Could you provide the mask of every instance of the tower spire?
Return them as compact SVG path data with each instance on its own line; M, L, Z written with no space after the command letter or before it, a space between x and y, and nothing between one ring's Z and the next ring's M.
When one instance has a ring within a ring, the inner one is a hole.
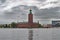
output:
M32 12L31 7L29 11L30 11L30 14L32 14Z

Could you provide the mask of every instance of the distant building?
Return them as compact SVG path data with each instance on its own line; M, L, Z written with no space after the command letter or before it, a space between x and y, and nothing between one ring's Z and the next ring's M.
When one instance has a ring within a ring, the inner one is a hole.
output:
M47 24L42 26L45 28L51 28L52 26L52 24Z
M28 22L21 22L17 23L16 27L19 28L38 28L39 27L39 23L37 23L33 22L33 16L31 8L29 11L31 12L28 14Z
M52 27L60 27L60 20L56 20L58 21L52 21Z

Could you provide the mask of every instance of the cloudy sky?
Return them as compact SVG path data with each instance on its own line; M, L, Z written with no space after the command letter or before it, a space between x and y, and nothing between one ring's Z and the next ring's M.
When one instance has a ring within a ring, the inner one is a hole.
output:
M23 22L23 21L27 22L28 18L27 20L28 16L30 7L32 10L32 12L34 16L34 21L37 22L39 20L41 24L44 24L51 23L52 20L57 20L58 19L59 21L60 17L60 0L0 0L0 24L10 23L14 21L17 22L18 21Z

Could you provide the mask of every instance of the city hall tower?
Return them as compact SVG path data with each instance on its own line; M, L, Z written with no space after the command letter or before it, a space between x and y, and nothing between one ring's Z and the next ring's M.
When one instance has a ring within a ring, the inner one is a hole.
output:
M33 23L33 16L31 8L29 11L28 18L28 23Z

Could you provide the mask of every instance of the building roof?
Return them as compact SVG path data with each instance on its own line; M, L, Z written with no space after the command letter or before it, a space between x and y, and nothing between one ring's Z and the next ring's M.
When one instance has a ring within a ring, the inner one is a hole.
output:
M16 24L28 24L28 22L19 22ZM33 22L33 23L37 23L38 24L37 22Z

